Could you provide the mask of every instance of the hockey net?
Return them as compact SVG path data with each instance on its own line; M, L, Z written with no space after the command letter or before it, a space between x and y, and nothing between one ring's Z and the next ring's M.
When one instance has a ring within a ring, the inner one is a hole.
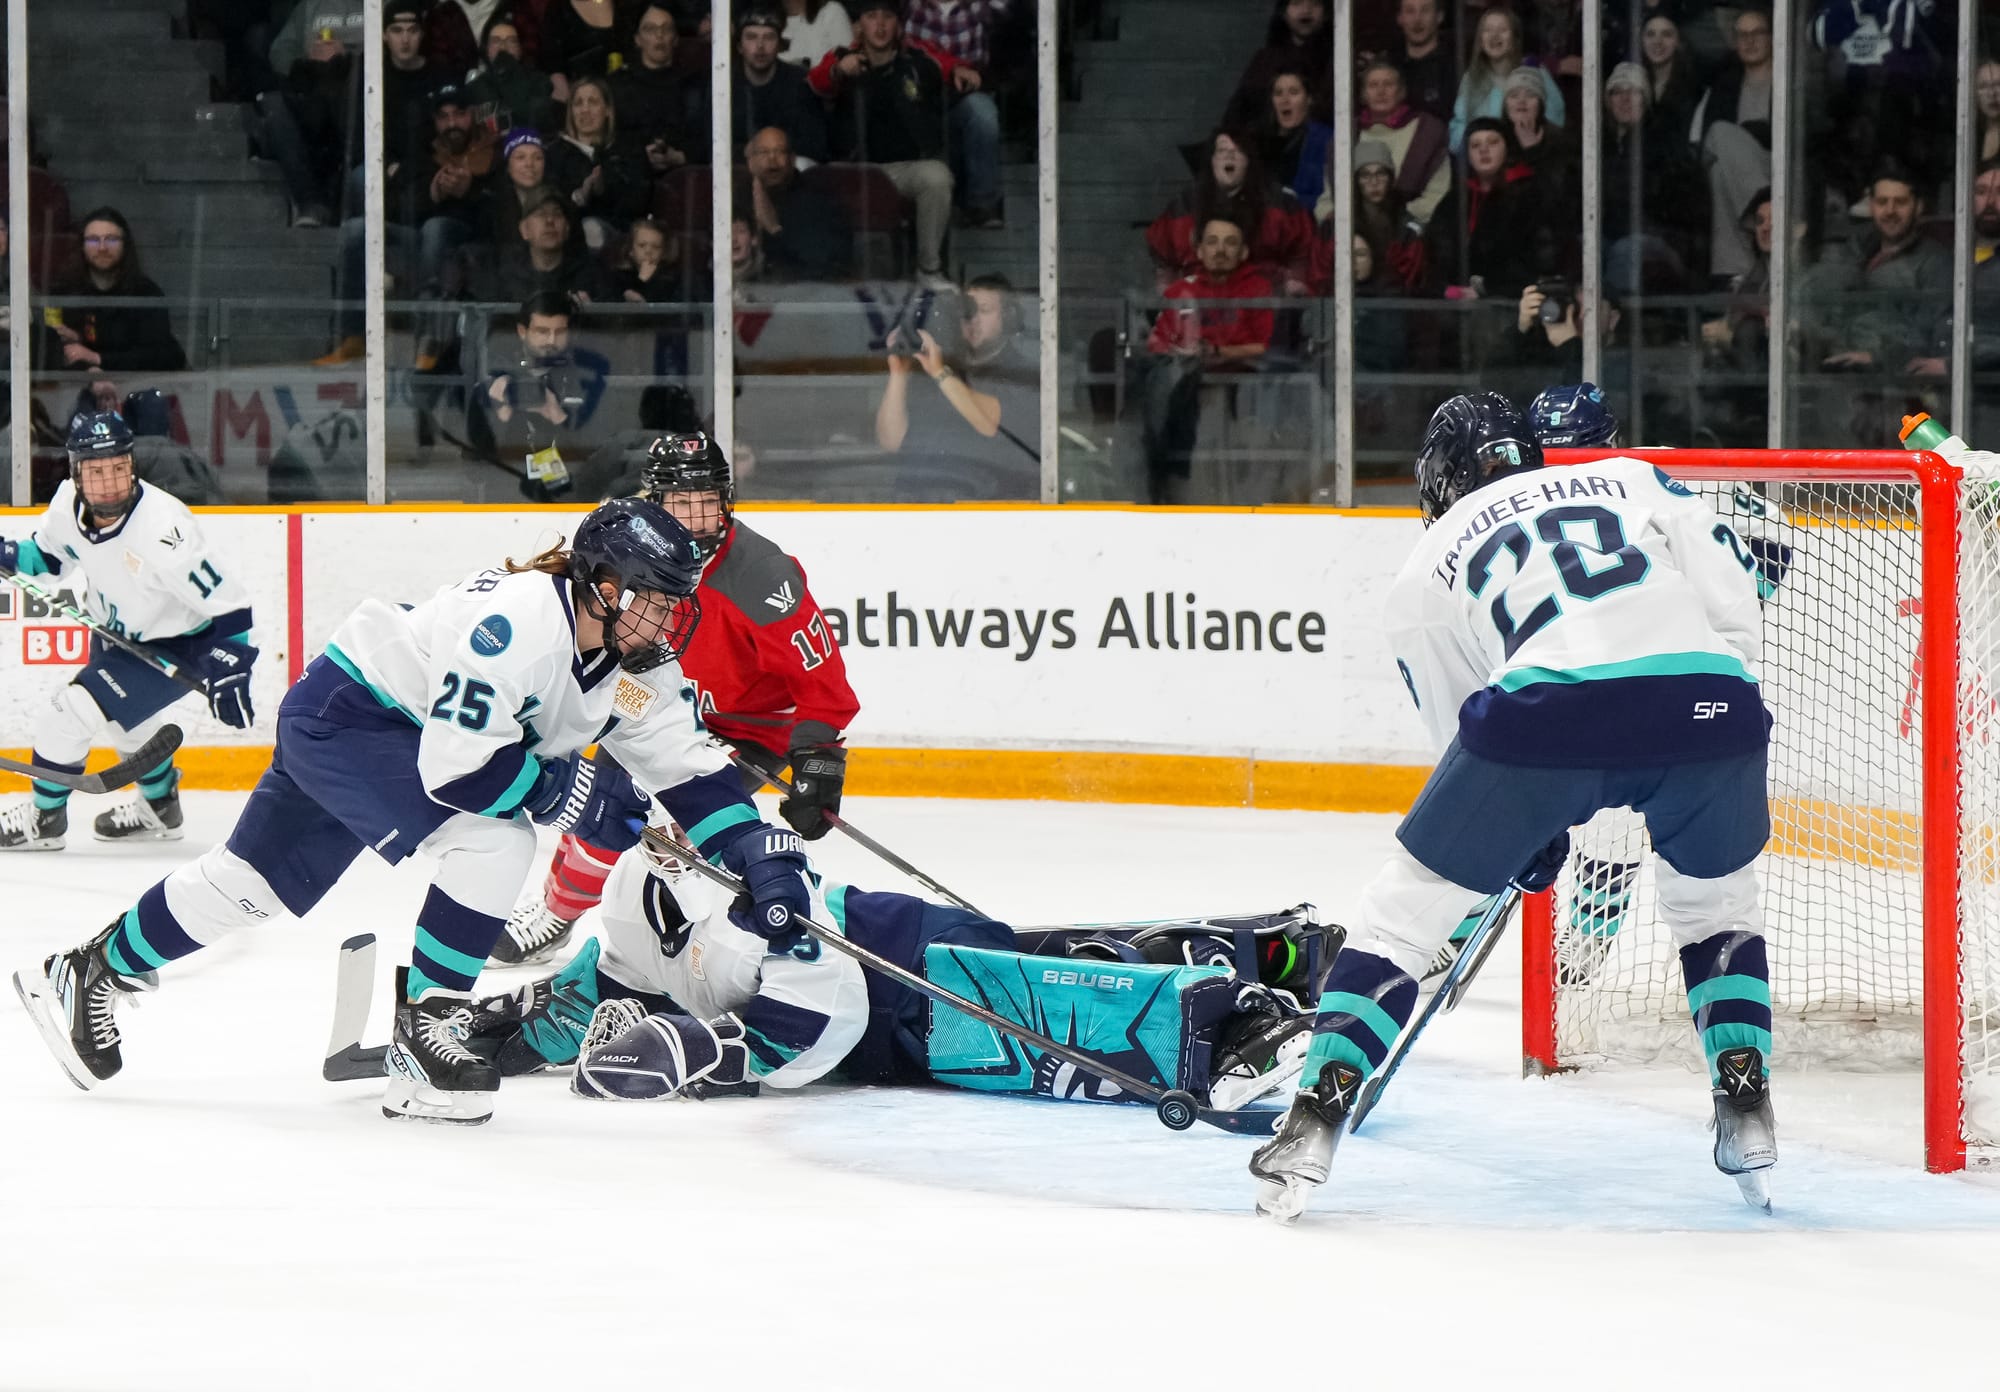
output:
M1774 1014L1774 1059L1780 1068L1923 1069L1927 1165L1936 1171L1961 1168L1971 1148L2000 1143L2000 891L1995 882L2000 799L2000 528L1993 485L1963 480L1957 467L1929 453L1772 451L1639 451L1701 493L1752 549L1765 597L1761 689L1774 719L1769 774L1773 834L1759 865ZM1702 1067L1673 941L1655 914L1652 865L1640 819L1615 809L1573 833L1571 861L1553 891L1531 905L1524 929L1524 1052L1529 1068L1574 1068L1669 1060ZM1592 456L1558 451L1561 463Z

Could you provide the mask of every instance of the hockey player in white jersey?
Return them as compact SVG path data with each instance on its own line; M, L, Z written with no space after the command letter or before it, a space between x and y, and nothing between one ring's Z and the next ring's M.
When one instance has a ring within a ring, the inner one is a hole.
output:
M156 648L205 686L211 712L232 728L248 728L253 719L249 682L258 650L249 643L252 607L231 563L213 553L189 508L169 493L135 479L132 432L117 413L83 412L73 420L68 441L70 474L25 540L0 540L0 571L53 580L79 591L90 615L112 632ZM135 751L162 726L167 710L190 693L143 658L93 634L84 668L54 694L34 727L34 763L80 774L93 743L106 732L122 756ZM134 800L94 819L96 839L112 841L181 839L178 773L170 759L141 776ZM37 780L30 800L0 811L0 851L53 851L65 847L69 789Z
M226 843L169 876L91 940L14 977L17 990L66 1073L88 1090L122 1067L113 1007L127 994L156 988L158 969L243 926L311 910L365 848L394 864L419 849L437 860L435 879L419 913L412 963L398 984L385 1115L474 1124L490 1116L498 1073L463 1047L474 981L537 854L534 823L580 832L622 849L636 843L651 794L659 797L705 855L721 859L750 885L758 928L784 939L809 902L798 835L764 827L720 749L704 735L675 662L697 620L698 551L689 533L657 504L621 499L585 517L570 546L478 574L412 608L370 599L340 626L280 707L275 756ZM582 757L593 742L615 755L623 772Z
M1761 624L1753 558L1740 538L1698 498L1647 462L1626 458L1548 470L1525 419L1504 396L1453 397L1434 413L1415 466L1427 532L1392 586L1386 619L1391 650L1442 759L1397 831L1398 847L1363 893L1357 922L1325 982L1300 1089L1276 1135L1252 1156L1258 1211L1288 1221L1299 1216L1313 1186L1322 1184L1359 1089L1410 1020L1418 975L1471 906L1514 881L1530 891L1548 887L1568 856L1568 831L1605 807L1629 806L1645 818L1656 857L1659 911L1678 945L1696 1028L1707 1056L1717 1130L1713 1158L1756 1206L1769 1204L1763 1172L1777 1160L1767 1070L1772 1015L1754 861L1770 835L1764 776L1769 726L1757 683Z

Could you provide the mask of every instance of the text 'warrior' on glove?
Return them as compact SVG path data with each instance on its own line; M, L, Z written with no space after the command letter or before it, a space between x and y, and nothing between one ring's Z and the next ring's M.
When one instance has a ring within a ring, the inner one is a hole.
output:
M648 800L621 767L584 758L579 752L563 758L544 760L540 777L521 805L537 823L574 834L588 844L621 853L639 843L648 812Z

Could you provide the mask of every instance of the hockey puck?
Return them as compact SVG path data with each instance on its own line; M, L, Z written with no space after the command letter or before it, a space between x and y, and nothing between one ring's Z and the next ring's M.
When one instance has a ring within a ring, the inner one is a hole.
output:
M1162 1123L1170 1129L1184 1131L1192 1127L1198 1116L1198 1103L1194 1096L1182 1090L1171 1090L1161 1095L1156 1104L1156 1112Z

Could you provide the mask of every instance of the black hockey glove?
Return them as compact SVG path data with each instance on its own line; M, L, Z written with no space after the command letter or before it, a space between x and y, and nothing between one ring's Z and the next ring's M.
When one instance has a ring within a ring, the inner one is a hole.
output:
M1514 883L1524 894L1540 893L1552 887L1569 856L1570 846L1569 832L1563 831L1545 847L1515 876Z
M588 844L613 852L628 850L640 841L650 802L621 767L584 758L580 752L542 762L541 774L521 806L537 823L572 833Z
M724 866L743 880L747 891L732 907L732 919L745 929L771 941L773 951L783 951L795 941L801 930L797 922L810 914L810 897L804 877L809 865L797 833L760 825L731 843L721 854Z
M807 840L818 840L832 828L826 814L838 814L843 790L846 753L838 744L796 748L790 755L794 793L780 801L778 810L783 819Z
M238 729L249 729L254 719L250 688L251 672L259 650L253 646L231 639L215 639L189 651L185 665L202 681L211 712L226 725Z

